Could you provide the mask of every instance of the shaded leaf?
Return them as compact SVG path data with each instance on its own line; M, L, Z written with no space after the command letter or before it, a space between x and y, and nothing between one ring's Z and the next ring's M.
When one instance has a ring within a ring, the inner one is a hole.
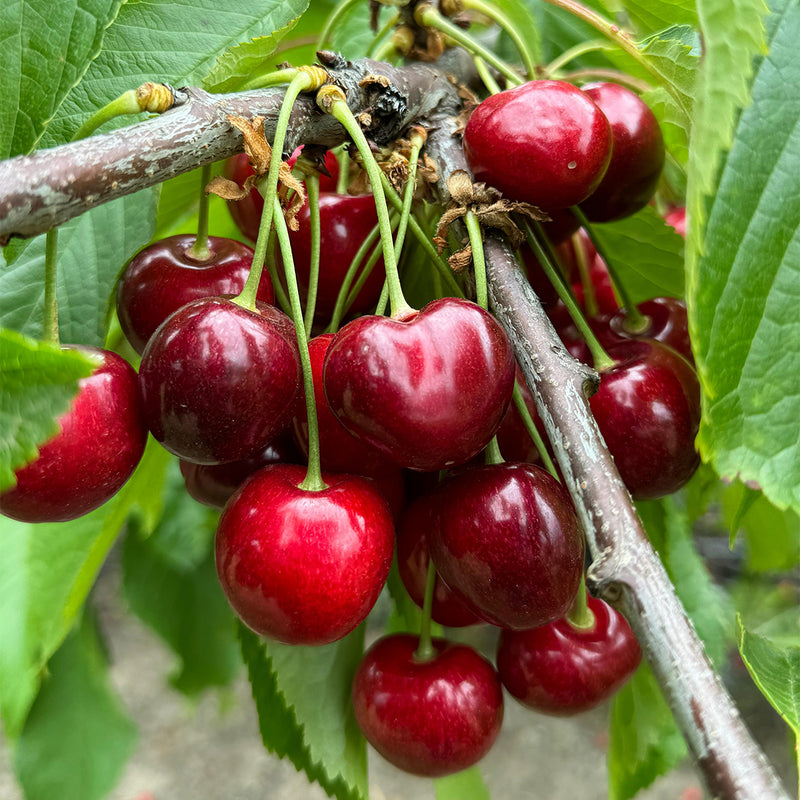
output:
M676 24L696 25L697 15L694 0L623 0L622 4L639 32L643 34L657 32Z
M478 767L475 766L452 775L437 779L433 782L436 800L490 800L490 794Z

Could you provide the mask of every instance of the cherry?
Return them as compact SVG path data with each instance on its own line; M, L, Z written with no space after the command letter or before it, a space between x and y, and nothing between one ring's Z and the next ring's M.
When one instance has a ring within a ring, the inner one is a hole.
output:
M194 235L177 235L160 240L142 249L128 262L118 284L117 293L117 310L121 326L128 340L140 355L155 330L169 315L190 301L204 297L239 293L244 286L252 264L253 252L248 246L234 240L218 237L208 237L209 258L203 262L193 258L191 251L196 239ZM262 276L257 295L258 300L270 304L274 302L274 291L266 269Z
M697 376L691 365L673 349L653 340L630 340L606 348L615 365L602 373L598 392L590 398L591 409L624 483L635 499L654 499L672 493L685 484L698 466L699 458L694 445L700 422L700 391Z
M216 563L221 586L235 612L254 632L291 644L319 645L338 640L354 629L370 612L386 580L392 560L394 537L392 518L386 502L370 482L357 476L324 473L322 477L329 487L320 491L306 491L300 487L307 469L298 465L268 465L249 478L229 501L221 517L216 538Z
M502 631L498 642L497 665L503 685L522 704L537 711L558 715L569 715L589 710L617 692L636 670L641 660L641 651L632 630L624 618L604 602L588 596L588 606L594 617L594 624L589 628L578 628L564 618L527 631Z
M538 449L528 433L524 423L515 403L511 402L496 435L499 448L504 459L512 462L537 463L541 460ZM544 441L547 442L547 435L542 421L538 414L532 394L518 365L516 365L516 380L520 387L520 391L526 407Z
M575 325L567 309L564 304L560 303L547 310L547 314L566 349L574 359L587 364L591 363L591 356L588 346Z
M589 196L599 185L611 158L612 136L608 120L588 95L565 81L536 80L490 96L474 110L465 129L463 139L465 157L475 178L497 188L509 199L528 202L549 211L563 209L578 204Z
M514 355L507 334L491 315L472 302L455 298L445 298L428 303L422 310L401 321L377 316L360 317L347 324L334 336L325 358L323 378L326 397L334 414L349 431L384 452L402 466L423 471L431 471L466 462L490 442L506 410L513 389Z
M110 499L130 477L143 455L147 433L141 414L136 373L124 359L112 352L87 346L69 345L66 349L74 349L97 357L99 364L89 377L80 380L78 392L68 410L57 420L61 431L41 446L37 458L16 472L17 485L0 494L0 513L23 522L60 522L74 519L90 512Z
M320 320L329 320L332 315L343 279L357 251L378 221L373 195L359 195L321 194L319 199L321 239L319 273L315 311L315 317ZM310 207L307 202L297 215L299 229L289 233L301 297L306 300L309 284L311 256L310 219ZM358 313L376 307L386 277L382 257L377 261L365 283L350 307L350 313Z
M564 488L544 470L534 465L503 463L466 470L444 481L429 497L435 512L428 540L432 559L443 580L464 603L484 620L510 629L526 629L547 623L565 615L572 604L582 576L584 548L583 536L569 496Z
M193 301L172 314L159 328L148 343L142 359L139 379L145 419L155 438L168 450L183 459L203 464L223 463L247 458L263 448L291 422L300 393L300 363L294 328L288 317L274 307L259 302L257 311L247 310L228 299L217 297Z
M491 749L501 728L503 716L502 689L494 667L470 647L437 639L432 642L435 654L430 660L419 660L414 656L418 645L417 637L405 634L396 634L379 639L366 653L354 677L352 695L356 719L366 738L381 755L397 767L413 774L436 777L460 771L476 763Z
M665 154L663 136L657 120L650 108L632 91L621 85L612 83L599 83L584 86L582 90L594 101L607 118L611 126L613 141L611 160L600 184L590 196L581 203L581 208L590 221L605 222L630 216L645 206L652 198L656 190L664 164Z
M410 597L421 609L423 606L430 558L428 549L427 536L433 525L431 517L432 510L429 503L422 499L409 506L403 515L397 530L397 561L400 577ZM435 584L431 616L435 622L450 627L465 627L482 621L460 601L437 575Z
M238 201L228 201L228 208L235 223L241 232L254 242L257 238L263 210L263 199L257 189L253 187L248 196ZM249 157L244 153L240 153L226 160L223 169L224 176L241 186L245 183L246 179L254 173ZM320 192L336 191L339 170L339 163L334 153L328 151L325 158L325 167L330 173L330 177L320 174Z
M665 216L665 221L674 228L677 233L681 235L685 239L686 237L686 227L687 223L686 218L686 211L685 207L673 207Z

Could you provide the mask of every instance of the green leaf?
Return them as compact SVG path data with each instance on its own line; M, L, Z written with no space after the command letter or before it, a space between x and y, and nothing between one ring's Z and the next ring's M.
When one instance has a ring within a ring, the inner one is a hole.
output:
M697 14L694 0L622 0L622 5L630 16L639 33L645 34L658 32L672 25L695 25L697 20Z
M63 350L56 345L29 339L13 331L0 329L0 492L15 484L14 471L33 460L38 454L38 446L58 433L59 427L56 420L68 410L79 386L78 381L90 375L99 363L95 359L77 351Z
M276 18L275 25L281 25L273 33L243 42L231 48L218 58L217 62L203 80L203 88L213 92L226 92L238 90L250 75L274 54L282 40L290 33L309 6L309 0L284 0L280 7L284 15L283 22Z
M513 27L515 31L526 47L527 53L532 61L537 62L541 59L541 39L535 16L532 12L525 0L496 0L490 4L503 14ZM523 63L519 52L511 39L504 33L502 38L507 39L508 44L504 46L501 56L512 58L514 63Z
M594 230L617 269L621 281L635 303L661 295L680 297L683 291L683 239L661 219L654 209L648 206L635 215L613 223L593 225Z
M66 640L50 662L49 673L30 712L16 749L14 766L28 800L101 800L116 783L125 764L133 751L137 736L136 728L109 682L107 658L92 619L86 618Z
M363 3L356 3L342 14L331 33L329 44L329 49L339 53L346 58L351 59L362 57L371 44L375 35L370 26L370 13L369 4Z
M615 696L611 710L609 747L607 757L609 788L609 800L628 800L659 777L674 768L687 754L686 744L676 725L656 680L648 666L643 663L629 683Z
M679 508L674 496L655 501L639 502L637 506L649 536L663 563L675 590L713 662L718 665L723 665L728 649L733 643L735 632L733 607L727 594L714 583L705 565L694 546L691 526L686 512Z
M741 113L732 147L724 159L717 186L708 202L708 219L702 256L691 243L687 275L689 322L703 394L703 415L698 442L701 453L723 478L758 484L773 504L800 512L800 483L796 478L800 464L800 398L796 378L800 363L800 319L797 314L800 273L800 197L796 190L796 165L800 155L800 97L786 89L800 80L800 66L795 53L800 35L800 6L776 0L773 13L767 20L770 43L770 54L759 63L752 87L752 103ZM696 218L692 216L692 236L696 236Z
M60 339L64 342L102 346L105 340L116 281L127 260L151 239L155 225L158 190L146 190L95 208L59 228L57 288ZM30 241L20 254L16 249L11 251L13 262L0 259L0 324L34 337L41 336L44 314L45 235Z
M123 0L24 0L20 2L4 3L0 9L0 35L4 56L4 64L0 74L0 95L4 98L0 108L0 159L30 152L35 146L44 129L74 85L79 82L100 49L106 29L116 17Z
M248 669L264 747L281 757L287 757L313 781L318 782L328 794L341 800L361 800L367 798L366 745L354 717L351 699L352 678L363 653L364 629L363 625L344 639L323 647L301 647L263 641L241 624L239 632L243 657Z
M135 531L128 532L123 549L123 588L125 597L132 611L158 634L177 655L180 663L169 681L177 689L191 697L212 686L228 686L237 674L241 664L233 613L222 592L217 575L213 552L214 516L206 513L206 519L198 524L204 539L204 559L190 570L176 569L174 561L183 562L181 555L177 552L168 560L164 558L163 528L177 516L171 500L167 500L165 516L150 538L144 539ZM194 503L184 492L186 505ZM188 523L186 514L180 517Z
M484 781L479 768L475 766L446 777L435 779L433 783L436 800L490 800L489 790Z
M81 80L67 96L42 141L47 146L67 141L91 113L126 91L150 80L170 83L175 86L198 85L213 67L218 57L231 47L245 40L267 35L286 24L285 0L252 0L247 3L222 3L217 0L194 0L190 3L176 3L171 0L149 0L149 2L127 2L121 7L113 25L107 30L101 51Z
M131 513L138 513L143 526L153 528L162 510L162 486L168 454L151 439L135 474L113 499L92 513L70 522L28 525L0 516L0 549L4 554L0 562L0 640L5 644L0 650L0 709L7 734L12 738L18 735L35 695L43 667L61 643L74 622L118 533Z
M640 43L640 50L657 73L673 87L676 96L673 98L680 109L688 117L693 109L699 63L699 43L696 32L692 28L685 26L674 26Z

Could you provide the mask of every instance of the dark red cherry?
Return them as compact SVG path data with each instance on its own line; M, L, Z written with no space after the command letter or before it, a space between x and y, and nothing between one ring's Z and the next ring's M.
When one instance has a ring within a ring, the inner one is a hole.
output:
M402 466L423 471L431 471L466 462L486 445L497 430L512 394L515 358L506 332L489 313L469 301L446 297L432 302L404 321L375 316L362 316L344 326L335 336L325 358L323 381L328 404L341 423L352 433L381 450Z
M196 237L192 235L177 235L160 240L139 251L127 264L117 286L117 310L121 326L128 340L140 355L155 330L169 315L188 302L205 297L224 295L237 295L243 288L251 268L253 252L248 246L235 240L218 237L208 237L209 258L204 261L195 260L190 253ZM261 302L273 304L274 292L268 273L264 270L260 282L257 297Z
M582 87L584 92L594 101L607 118L611 126L613 142L611 161L601 183L589 197L581 203L581 209L591 221L606 222L630 216L645 206L655 194L664 164L665 152L662 132L654 114L638 95L621 85L612 83L598 83Z
M595 618L591 628L576 628L566 618L526 631L502 631L498 644L497 664L502 683L511 694L524 705L534 710L555 715L570 715L588 710L615 694L635 672L641 660L640 648L628 623L619 613L602 601L588 596L588 605Z
M527 431L524 422L513 400L509 406L496 435L501 454L506 461L528 463L539 463L541 459L537 448ZM532 394L518 365L516 365L516 379L526 407L544 441L547 442L547 435L542 421L538 414Z
M253 187L248 196L238 201L227 201L228 208L235 223L241 232L254 242L257 238L263 209L263 199L257 189ZM242 187L248 177L254 174L249 157L243 152L226 160L223 170L223 175ZM330 173L330 177L320 174L320 192L335 192L339 171L339 163L336 156L329 150L325 159L325 167Z
M331 318L344 277L357 251L378 221L373 195L360 195L321 194L319 199L321 244L319 274L315 313L317 319L326 321ZM310 222L310 207L306 203L297 215L299 229L289 234L301 298L305 301L309 286L311 255ZM349 309L349 313L358 313L374 308L380 296L385 278L385 269L381 256L372 269L369 276ZM360 267L366 263L366 257Z
M423 498L410 505L405 511L397 528L397 560L400 577L410 597L421 609L423 606L430 558L428 549L427 536L433 525L430 504ZM465 627L482 621L460 601L437 574L435 585L431 616L435 622L450 627Z
M553 326L570 355L577 360L587 364L591 364L591 355L587 345L574 323L566 307L559 303L547 310L547 314Z
M612 135L608 120L588 95L567 82L538 80L490 96L474 110L465 129L463 139L465 156L476 180L483 181L499 190L509 199L532 203L547 211L564 209L585 200L599 185L611 158Z
M428 537L431 558L446 584L472 610L487 622L512 629L524 629L544 624L565 615L573 602L583 571L584 540L572 503L565 489L544 470L534 465L505 463L469 469L444 481L430 496L429 502L435 510L434 525Z
M321 491L309 491L299 488L307 472L304 467L284 464L265 467L246 480L228 503L220 520L216 540L216 565L222 588L235 612L254 632L291 644L321 645L340 639L354 629L370 612L388 576L394 546L394 530L389 507L370 481L356 476L322 473L328 488Z
M259 303L257 311L247 310L228 299L216 297L193 301L172 314L159 328L148 343L141 362L139 379L145 419L155 438L168 450L183 459L204 465L245 459L261 450L291 422L300 394L300 364L294 327L287 316L272 306Z
M700 390L696 373L690 364L673 349L653 340L632 340L605 348L617 364L601 374L599 391L590 398L590 406L624 483L635 499L654 499L674 492L687 482L700 462L694 444L700 421Z
M61 431L41 446L37 458L15 472L17 485L0 494L0 514L25 522L60 522L74 519L90 512L110 499L130 477L143 455L147 433L140 407L136 373L124 359L112 352L86 346L70 345L66 347L97 357L98 365L89 377L80 380L78 392L67 412L57 420Z
M685 240L686 236L687 221L686 218L686 211L685 207L674 207L665 216L665 221L674 228L676 232L680 234Z
M549 210L548 214L551 220L542 222L542 226L548 238L552 244L557 245L567 241L580 227L580 223L570 209L566 209L558 211Z
M401 769L417 775L436 777L460 771L478 762L491 749L501 728L503 716L502 689L493 666L470 647L437 639L432 642L436 653L430 660L418 661L414 655L418 645L418 637L398 634L381 638L366 653L354 677L352 695L356 719L367 740L387 760Z

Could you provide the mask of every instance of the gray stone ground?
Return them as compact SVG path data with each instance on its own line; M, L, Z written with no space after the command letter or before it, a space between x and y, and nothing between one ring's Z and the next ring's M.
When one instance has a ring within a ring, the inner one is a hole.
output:
M109 800L322 800L326 795L317 785L311 785L291 764L272 757L261 746L256 717L246 680L242 675L227 698L211 692L194 706L168 687L165 679L173 665L172 655L150 631L120 607L116 587L118 576L113 566L103 573L97 594L113 656L112 681L140 728L139 746ZM602 800L607 797L604 749L607 707L572 719L553 719L532 714L508 698L503 729L496 745L481 766L494 800ZM374 753L370 754L371 800L434 800L432 782L402 774ZM740 701L744 713L781 767L788 786L796 785L792 772L790 748L783 728L750 690ZM640 794L641 800L702 800L698 777L688 763ZM13 778L7 750L0 745L0 800L23 800Z

